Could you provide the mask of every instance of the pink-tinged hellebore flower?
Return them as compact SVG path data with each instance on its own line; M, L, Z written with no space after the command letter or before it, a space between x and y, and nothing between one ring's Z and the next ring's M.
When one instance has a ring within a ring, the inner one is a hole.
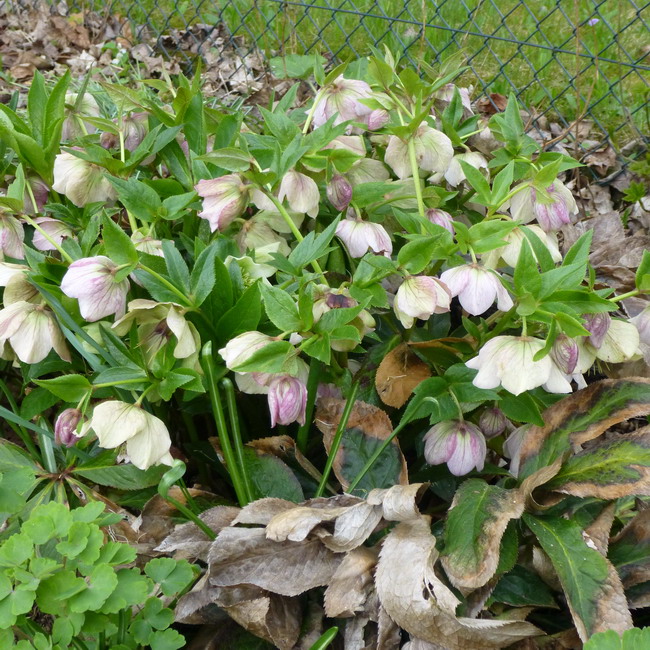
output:
M351 200L353 190L352 186L346 178L342 174L337 174L332 177L326 189L327 198L336 210L340 212L344 211L348 206Z
M485 439L480 429L475 425L465 421L452 420L439 423L433 426L424 436L424 456L427 463L434 465L446 463L451 473L456 476L462 476L475 469L480 472L484 466L487 450Z
M5 307L19 301L30 302L41 304L42 300L40 294L34 285L29 282L27 274L30 268L24 265L0 262L0 286L5 287L2 301Z
M80 312L83 318L88 321L93 322L113 314L119 319L124 315L126 306L126 298L129 288L129 282L127 278L116 283L115 274L120 267L107 257L102 255L93 257L76 260L69 267L61 283L61 290L68 296L78 299Z
M639 332L633 323L626 321L616 319L612 319L600 345L596 348L590 341L591 337L588 338L585 346L587 356L590 352L595 358L608 363L620 363L631 360L635 357L640 354L640 337Z
M246 184L238 174L229 174L215 179L205 180L200 180L195 187L199 196L203 198L202 211L197 214L208 221L212 232L225 230L232 221L243 214L248 204L250 185Z
M458 297L463 308L469 313L475 316L483 314L496 300L498 310L505 312L512 308L513 302L506 289L502 285L498 274L477 264L469 264L448 269L440 275L440 279L450 290L452 297Z
M25 213L32 215L41 211L47 201L49 193L49 187L39 176L31 176L26 179L26 184L28 183L32 193L30 194L26 186L23 198ZM31 194L32 194L36 205L34 205Z
M277 424L286 425L296 421L300 424L304 424L307 395L307 389L305 383L295 377L288 375L282 375L270 381L268 396L268 400L272 428Z
M40 251L57 250L57 247L53 244L61 245L64 238L72 237L73 233L70 227L63 222L53 218L45 217L40 217L33 220L41 229L47 236L38 230L35 230L32 241L35 248Z
M171 465L174 461L169 452L171 445L169 433L163 421L136 405L114 400L104 402L95 406L89 425L94 431L101 447L111 449L119 447L126 442L126 452L132 464L140 469L145 470L154 465L162 464Z
M87 134L95 133L96 127L89 122L83 120L83 116L94 117L100 117L100 109L98 104L94 97L89 93L85 93L79 103L78 110L74 110L78 100L78 94L74 93L70 93L65 96L65 104L74 108L66 108L64 113L65 117L62 128L61 139L65 142L81 137Z
M56 444L68 447L72 447L79 440L81 436L77 434L78 426L82 416L82 412L76 408L67 408L56 419L54 430L54 439Z
M445 173L449 167L454 154L453 146L450 139L442 132L432 128L424 121L412 137L415 148L415 156L418 168L425 172ZM400 180L412 176L412 170L408 150L408 143L397 136L391 135L386 150L384 160L393 170Z
M257 331L249 331L235 337L228 342L225 347L218 351L220 355L224 360L227 367L232 370L246 361L258 350L276 340L267 335Z
M147 134L148 130L148 113L144 112L133 113L123 118L122 123L122 128L124 135L124 148L128 151L133 152L139 145ZM103 148L110 149L119 146L119 135L114 133L105 132L100 135L100 143ZM142 164L147 164L148 157ZM154 161L152 156L151 161Z
M4 255L17 259L24 259L24 251L23 247L24 235L24 230L20 221L0 208L0 252Z
M320 196L317 184L313 179L306 175L291 169L283 177L279 188L278 199L282 203L286 197L290 208L293 212L307 214L315 219L318 215L320 202Z
M561 181L557 180L546 188L546 192L550 196L551 201L539 196L537 191L531 185L514 194L510 201L510 211L513 219L527 223L536 219L542 229L546 231L559 230L562 226L571 223L571 216L578 213L577 203L570 191Z
M105 176L105 170L68 152L62 152L55 157L53 173L54 181L52 186L53 190L65 195L70 201L78 207L83 207L90 203L111 201L115 198L116 194L112 186Z
M577 341L569 337L565 334L561 332L556 339L550 352L550 356L561 372L567 375L572 375L577 367L579 356L579 349Z
M465 174L461 165L461 160L478 170L484 169L487 173L488 169L488 164L486 158L481 154L477 152L469 152L457 154L452 158L448 168L444 173L445 180L453 187L457 186L466 179Z
M449 290L442 282L435 278L427 276L411 276L406 278L397 291L393 305L394 313L406 329L412 327L415 319L427 320L434 314L448 312L450 308L451 294Z
M373 110L359 101L372 97L372 90L365 81L346 79L341 75L327 87L322 90L315 107L312 123L315 128L323 125L335 115L334 125L351 120L366 123Z
M640 342L646 346L650 346L650 306L648 306L636 316L629 320L636 326L640 336Z
M346 218L341 221L337 227L336 234L343 242L346 246L351 256L355 258L363 257L370 250L376 254L381 254L389 258L392 253L392 243L388 234L382 225L370 222L356 219Z
M430 209L426 211L425 215L430 222L444 228L453 235L455 231L453 224L453 217L448 213L439 209Z
M508 421L504 414L499 408L494 407L484 410L479 419L479 427L484 434L486 438L490 439L499 435L505 430L508 423Z
M16 301L0 311L0 348L8 342L16 355L22 362L31 364L38 363L46 357L52 348L64 360L70 362L71 358L63 335L52 312L44 305L23 301Z
M478 356L465 362L468 367L479 371L472 383L479 388L492 389L501 386L515 396L527 391L542 385L550 393L571 393L571 384L548 355L537 361L533 359L536 353L544 348L545 341L531 337L497 336L486 343L480 350Z
M489 268L496 268L499 264L501 259L507 265L513 268L516 267L524 241L527 239L522 228L517 227L501 238L508 243L503 246L484 253L481 257L482 264ZM562 258L558 245L556 233L552 232L547 233L539 227L535 225L529 225L525 227L534 233L544 245L549 252L554 262L560 262ZM531 245L531 251L533 256L537 261L537 257Z
M151 237L138 230L132 233L131 238L136 250L153 256L164 257L164 254L162 250L162 241Z
M520 455L521 447L527 433L530 429L532 425L530 424L525 424L512 431L511 433L503 444L504 455L511 460L509 471L516 477L519 473Z
M439 108L444 108L450 104L454 97L456 89L458 90L465 115L469 118L473 113L471 106L470 88L461 87L459 88L452 83L448 83L436 92L436 106Z
M599 313L585 314L583 317L585 321L584 326L590 333L590 335L587 339L588 343L595 348L599 348L602 344L609 329L612 321L610 315L606 312Z

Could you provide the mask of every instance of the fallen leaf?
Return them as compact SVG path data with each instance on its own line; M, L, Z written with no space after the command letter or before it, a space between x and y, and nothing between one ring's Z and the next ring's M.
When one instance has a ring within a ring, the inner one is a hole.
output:
M267 525L274 517L280 514L296 508L296 504L290 501L276 498L266 498L253 501L242 508L236 518L233 520L232 525L243 524Z
M375 385L380 398L385 404L399 409L407 402L415 388L425 379L431 376L431 372L429 366L410 350L408 344L401 343L384 357L377 370L375 378Z
M374 589L373 576L373 571L377 561L377 551L364 547L360 547L349 552L342 561L333 576L325 592L324 601L326 615L330 618L341 618L352 617L363 610L370 591Z
M406 485L397 485L387 489L375 489L370 492L367 498L367 503L371 505L381 505L383 518L388 521L404 521L421 516L418 508L417 503L428 487L428 483L415 483Z
M490 93L489 95L480 99L476 103L476 107L477 111L484 115L492 115L496 113L505 111L508 101L507 97L499 93Z

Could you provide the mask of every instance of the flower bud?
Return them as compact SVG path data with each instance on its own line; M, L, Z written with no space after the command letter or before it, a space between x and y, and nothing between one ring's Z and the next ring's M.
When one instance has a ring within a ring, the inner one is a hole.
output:
M219 230L223 231L236 218L243 214L248 204L250 186L246 184L238 174L229 174L215 179L205 180L200 180L194 188L203 199L202 211L198 213L199 217L208 220L212 232Z
M377 254L382 254L388 258L392 253L392 243L389 236L384 227L379 224L356 219L352 219L346 218L339 223L336 230L336 234L346 245L351 256L355 258L363 257L369 249Z
M503 412L499 408L493 407L485 410L481 415L479 421L479 427L484 434L489 439L498 436L505 430L508 421Z
M52 189L63 194L74 204L78 207L83 207L90 203L112 201L116 195L112 186L105 176L105 170L68 152L64 152L57 155L54 162Z
M279 188L278 199L282 203L286 197L290 208L294 212L305 214L305 213L314 218L318 216L320 201L320 196L316 182L311 177L293 170L289 170L283 177Z
M273 379L269 386L268 401L271 418L271 426L275 427L276 424L287 425L295 421L304 424L307 395L307 389L305 383L295 377L288 375L283 375Z
M133 113L122 119L122 127L124 135L124 148L128 151L133 152L143 140L148 131L148 114L145 112ZM116 133L103 132L100 137L100 145L108 150L119 146L119 137Z
M351 185L345 177L339 174L335 174L332 178L326 189L327 198L336 210L340 212L344 211L348 206L351 200L353 190Z
M588 314L583 316L585 320L585 328L591 333L587 340L594 348L599 348L602 344L611 324L611 318L607 312Z
M397 291L393 306L396 316L405 328L410 328L416 319L426 320L434 314L448 312L450 308L451 294L448 288L436 278L425 276L411 276L406 278Z
M72 447L81 436L77 435L77 428L82 416L81 410L74 408L68 408L59 415L55 423L54 432L55 443L67 447Z
M455 231L452 223L454 218L448 213L442 210L436 209L428 209L425 214L428 220L432 223L443 227L453 235Z
M540 196L533 186L526 187L515 193L512 197L509 204L511 215L516 220L526 223L536 219L542 229L546 231L559 230L562 226L571 223L571 216L578 213L577 204L570 190L557 180L546 188L546 192L551 200Z
M225 347L219 350L219 354L224 360L228 369L233 369L242 364L247 360L258 350L266 346L274 340L272 337L257 331L249 331L235 337L228 342Z
M450 472L456 476L463 476L475 468L480 472L483 468L487 451L485 439L480 429L475 425L465 421L452 420L439 423L433 426L424 436L424 458L431 465L447 464Z
M511 433L505 441L503 447L504 455L511 460L509 471L515 476L517 476L519 471L520 457L520 450L527 433L530 429L532 425L530 424L525 424L512 431Z
M572 375L577 365L579 356L578 342L561 332L556 339L551 350L550 354L553 360L562 373Z
M367 120L368 129L372 131L380 129L389 121L389 114L387 110L381 109L375 109L368 115Z

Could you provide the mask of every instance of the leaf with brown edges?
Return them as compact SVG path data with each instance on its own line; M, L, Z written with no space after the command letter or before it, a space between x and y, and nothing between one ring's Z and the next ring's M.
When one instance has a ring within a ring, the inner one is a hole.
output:
M387 354L381 362L376 372L375 381L376 390L383 403L396 408L400 408L407 402L413 391L420 383L431 376L431 372L429 366L410 350L406 343L402 343Z

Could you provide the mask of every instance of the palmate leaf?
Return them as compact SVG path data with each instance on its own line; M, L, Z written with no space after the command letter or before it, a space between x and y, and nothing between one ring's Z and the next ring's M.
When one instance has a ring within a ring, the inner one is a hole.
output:
M591 637L582 650L645 650L650 647L650 628L639 629L638 627L625 632L622 636L613 631L609 631L597 634Z

